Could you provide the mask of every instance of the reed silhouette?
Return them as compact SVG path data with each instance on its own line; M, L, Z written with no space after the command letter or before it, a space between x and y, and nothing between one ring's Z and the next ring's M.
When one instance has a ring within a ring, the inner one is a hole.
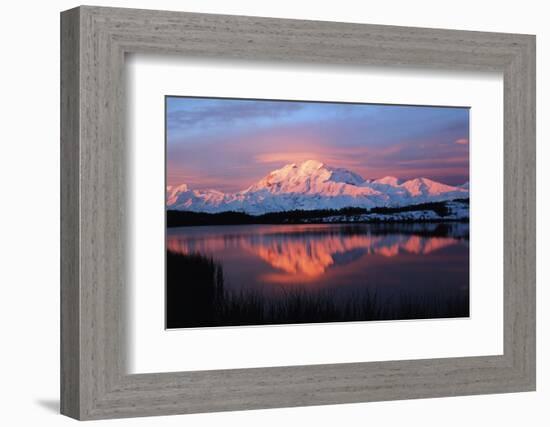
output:
M344 296L327 290L305 290L301 288L290 288L282 290L279 295L267 295L261 292L243 290L234 292L225 286L222 266L211 258L198 253L184 254L167 251L166 264L166 328L283 324L383 320L392 320L465 317L469 316L469 292L456 292L450 295L444 294L417 295L412 293L401 293L383 296L366 288L361 292L349 293Z

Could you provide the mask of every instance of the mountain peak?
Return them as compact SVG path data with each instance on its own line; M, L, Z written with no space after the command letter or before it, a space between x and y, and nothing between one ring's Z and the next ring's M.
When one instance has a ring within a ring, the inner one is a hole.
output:
M342 185L359 186L365 182L361 176L346 169L332 167L316 160L308 160L298 164L292 163L271 172L255 184L248 188L245 192L264 191L266 190L271 193L286 194L296 193L307 194L326 194L327 191L332 192L342 191Z
M325 166L322 162L315 160L307 160L301 163L300 163L298 167L303 171L314 171L319 169Z
M419 178L411 179L402 184L402 187L406 188L412 196L416 196L424 194L436 195L448 193L457 190L464 190L458 187L455 187L440 183L424 177Z
M383 184L387 185L396 186L400 184L400 180L397 177L393 176L385 176L385 177L374 180L373 182L379 184Z

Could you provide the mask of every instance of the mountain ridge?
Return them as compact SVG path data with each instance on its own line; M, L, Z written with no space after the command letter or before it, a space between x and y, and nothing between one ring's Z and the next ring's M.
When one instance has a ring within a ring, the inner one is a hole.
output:
M452 186L421 177L401 182L398 178L389 176L373 180L366 180L358 174L347 169L332 167L316 160L308 160L299 164L291 163L271 172L257 182L241 191L232 193L224 193L217 190L192 190L185 184L166 187L168 209L213 213L229 211L243 212L254 215L260 215L265 213L295 210L337 209L349 207L371 208L378 207L395 207L430 202L436 202L469 197L469 189L462 186Z

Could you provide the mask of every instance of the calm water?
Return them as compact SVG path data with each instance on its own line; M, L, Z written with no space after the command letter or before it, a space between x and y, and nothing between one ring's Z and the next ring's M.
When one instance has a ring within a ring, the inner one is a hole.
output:
M223 274L223 289L234 294L261 294L263 298L275 300L282 295L297 291L302 295L328 295L340 309L358 296L368 294L377 296L378 304L383 306L377 318L456 317L468 316L469 284L469 232L467 223L447 224L385 224L275 225L210 226L171 228L167 230L167 251L183 255L199 254L212 259ZM414 309L403 311L404 298L410 301L428 301L437 307L426 308L424 314L415 315ZM448 302L461 300L461 308L453 307ZM257 322L237 321L229 324L249 324ZM326 319L312 319L308 321L326 321ZM226 324L221 320L215 325ZM193 298L191 293L186 298Z

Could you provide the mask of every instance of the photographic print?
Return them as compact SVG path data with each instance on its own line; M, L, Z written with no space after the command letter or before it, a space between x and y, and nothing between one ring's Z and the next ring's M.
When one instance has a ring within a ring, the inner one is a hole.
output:
M166 328L181 328L469 317L469 108L463 107L165 96L166 177Z

